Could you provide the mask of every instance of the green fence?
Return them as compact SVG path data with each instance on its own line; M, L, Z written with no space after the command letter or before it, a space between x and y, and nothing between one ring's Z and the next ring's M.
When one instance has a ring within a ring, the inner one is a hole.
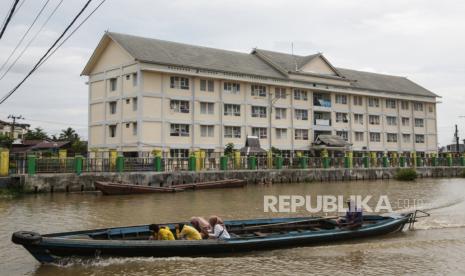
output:
M465 157L420 157L414 158L403 156L394 158L384 157L337 157L333 158L325 157L313 157L303 156L285 157L278 155L273 155L271 160L266 156L229 156L220 156L201 158L202 167L198 167L197 157L193 156L182 158L165 158L160 156L152 157L127 157L119 156L115 159L107 158L87 158L80 156L64 158L39 158L29 155L27 159L15 159L10 165L15 169L9 172L16 174L67 173L74 173L78 174L94 172L123 172L156 171L160 172L212 170L252 170L275 169L314 169L357 168L383 168L414 167L465 167Z

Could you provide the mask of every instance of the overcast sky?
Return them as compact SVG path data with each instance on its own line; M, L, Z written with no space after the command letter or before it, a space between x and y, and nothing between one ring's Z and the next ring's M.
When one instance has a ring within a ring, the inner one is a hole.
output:
M91 19L38 71L5 103L0 106L0 119L5 119L8 114L22 114L33 127L42 126L51 135L70 125L87 138L87 89L85 77L80 77L80 73L105 30L244 52L250 52L253 47L278 51L289 52L293 41L295 53L305 55L321 51L334 66L405 76L441 96L438 112L439 145L449 144L452 140L454 124L458 123L461 134L465 139L465 118L457 117L465 114L465 1L409 1L405 0L375 1L326 0L316 1L255 1L251 0L215 1L198 0L194 1L116 0L107 0ZM8 92L32 67L38 59L58 36L86 0L64 0L61 7L26 53L0 83L0 96ZM46 0L27 0L15 16L0 43L0 66L3 64ZM25 41L29 40L59 0L50 0L44 13ZM0 0L0 20L3 21L13 0ZM94 0L93 7L101 0Z

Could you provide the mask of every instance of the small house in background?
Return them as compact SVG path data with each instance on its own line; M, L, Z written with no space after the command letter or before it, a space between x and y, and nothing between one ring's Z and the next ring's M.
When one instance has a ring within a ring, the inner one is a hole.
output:
M28 131L31 125L27 124L16 123L14 127L13 134L13 139L15 140L19 140L24 138L24 136ZM0 135L11 136L12 134L12 123L0 120Z
M12 146L11 153L16 154L38 153L43 156L50 156L54 154L57 154L59 150L63 150L64 149L69 151L71 147L71 142L67 141L60 141L38 140L25 140L19 144L13 144Z
M324 149L326 149L328 152L330 156L334 156L341 155L347 151L351 150L352 146L352 144L348 142L341 137L342 136L334 135L325 135L321 134L316 138L312 145L312 149L316 151L320 151Z
M259 138L256 136L247 136L245 144L246 145L242 148L240 150L241 155L247 155L245 156L252 155L266 155L267 151L261 148Z

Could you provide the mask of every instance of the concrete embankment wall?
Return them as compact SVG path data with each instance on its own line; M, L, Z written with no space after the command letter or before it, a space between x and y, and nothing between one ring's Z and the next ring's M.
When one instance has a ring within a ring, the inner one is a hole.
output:
M158 187L165 187L177 184L218 180L234 178L247 180L249 184L261 183L270 180L275 183L325 181L340 181L357 180L386 179L393 178L398 168L371 168L367 169L361 168L359 169L297 169L263 170L215 171L187 172L139 172L115 173L85 173L79 176L75 174L38 174L33 176L25 175L21 175L14 178L11 182L23 189L26 192L64 192L87 191L94 190L94 181L121 181L141 185L146 185ZM454 177L459 176L464 169L460 167L423 167L416 169L420 178L425 177Z

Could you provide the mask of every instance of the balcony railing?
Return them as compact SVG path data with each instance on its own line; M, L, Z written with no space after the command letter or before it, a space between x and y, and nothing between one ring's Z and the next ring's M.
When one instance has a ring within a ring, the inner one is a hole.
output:
M314 125L321 126L331 126L331 119L315 119L314 121Z

